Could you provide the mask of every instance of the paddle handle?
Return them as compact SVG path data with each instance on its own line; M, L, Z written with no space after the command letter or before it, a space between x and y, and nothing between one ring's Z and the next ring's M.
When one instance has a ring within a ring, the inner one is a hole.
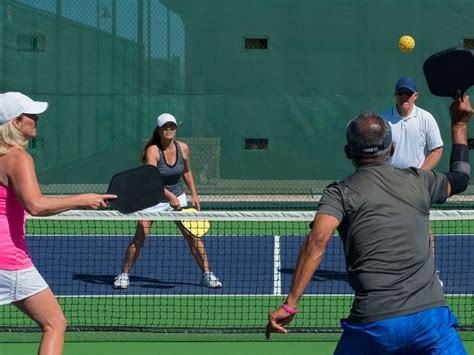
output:
M467 143L468 141L468 149L470 150L474 149L474 138L468 138Z

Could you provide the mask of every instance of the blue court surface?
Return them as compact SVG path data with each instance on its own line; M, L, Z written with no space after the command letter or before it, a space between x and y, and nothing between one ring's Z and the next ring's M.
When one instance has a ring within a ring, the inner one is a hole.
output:
M278 239L272 236L234 236L209 236L204 239L212 271L221 279L224 288L210 290L199 286L201 274L184 238L177 236L152 236L148 238L131 274L131 286L126 290L116 290L112 288L114 277L120 272L122 260L127 246L131 239L131 236L28 236L28 245L37 267L57 296L102 295L197 295L205 294L228 295L273 295L288 292L296 260L303 237L282 237ZM437 236L436 241L437 254L436 261L446 294L472 294L474 289L474 259L470 254L474 247L474 237L466 235L458 235L446 237ZM320 294L331 295L352 293L345 271L345 265L341 243L338 237L334 237L330 242L324 259L305 294Z

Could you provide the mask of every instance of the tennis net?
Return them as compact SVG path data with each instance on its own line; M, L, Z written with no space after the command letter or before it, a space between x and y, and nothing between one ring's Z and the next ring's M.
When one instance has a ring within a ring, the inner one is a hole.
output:
M48 282L64 310L70 331L142 331L172 333L251 333L262 332L267 321L267 314L284 300L289 288L300 246L309 229L308 225L314 216L314 212L301 211L269 212L262 211L166 212L151 214L134 214L125 216L113 211L70 211L56 216L44 218L29 217L27 224L27 242L36 266ZM474 211L431 211L431 228L436 236L436 261L448 302L458 318L461 330L473 330L474 326ZM336 236L331 239L323 261L308 287L300 305L301 312L291 325L292 332L340 332L339 319L348 315L353 296L346 272L341 240ZM200 286L201 273L186 243L173 222L179 219L209 220L212 226L204 240L211 269L222 280L223 288L209 289ZM130 275L130 286L126 289L113 289L114 278L120 271L125 251L134 234L138 220L154 220L153 228ZM30 331L38 329L30 319L11 306L2 306L0 310L0 331Z

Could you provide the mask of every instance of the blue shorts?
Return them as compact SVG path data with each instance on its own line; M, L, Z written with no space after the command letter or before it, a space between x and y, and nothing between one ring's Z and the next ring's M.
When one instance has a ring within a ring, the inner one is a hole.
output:
M353 355L372 354L437 354L462 355L467 354L457 331L457 320L448 307L438 307L408 315L373 322L361 323L355 323L345 320L341 321L343 333L334 353L338 355L349 354Z

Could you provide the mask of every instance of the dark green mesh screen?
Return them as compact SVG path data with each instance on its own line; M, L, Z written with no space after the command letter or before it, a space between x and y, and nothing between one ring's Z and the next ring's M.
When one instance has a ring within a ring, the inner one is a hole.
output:
M474 44L474 1L422 1L402 3L398 1L222 0L218 1L158 0L125 1L117 0L3 0L1 31L1 91L23 91L34 98L50 101L50 108L40 121L39 136L31 145L43 191L50 193L69 193L93 189L100 191L115 172L137 165L141 149L153 130L156 116L164 111L174 114L180 123L179 137L190 144L194 174L199 192L204 195L291 195L311 196L320 192L328 181L341 178L353 170L343 154L345 124L359 112L369 110L380 112L394 103L393 85L400 76L410 75L417 79L420 93L418 104L433 113L440 125L445 142L449 144L448 100L434 97L429 93L422 71L423 61L431 54L444 48ZM403 53L396 47L401 34L411 34L418 44L412 53ZM448 154L446 152L439 169L447 169Z

